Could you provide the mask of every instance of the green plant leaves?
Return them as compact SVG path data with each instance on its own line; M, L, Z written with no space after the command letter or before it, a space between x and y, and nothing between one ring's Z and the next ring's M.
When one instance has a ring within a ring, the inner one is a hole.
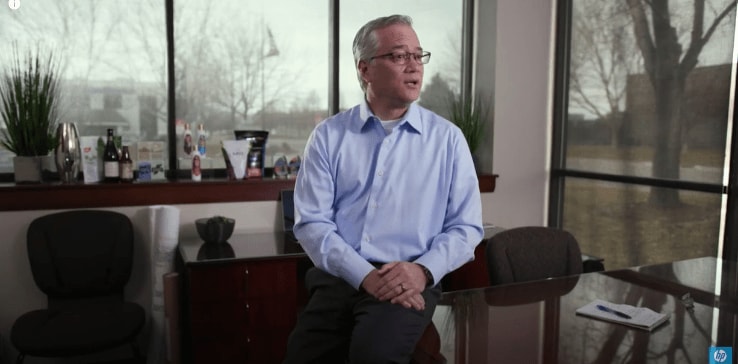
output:
M484 128L490 109L489 104L483 103L482 97L475 97L472 101L472 97L463 98L459 95L450 100L450 120L461 129L468 144L471 153L474 154L479 145L481 139L483 135Z
M42 56L37 49L35 53L30 51L21 59L18 49L14 46L14 62L9 70L5 73L0 81L0 115L7 128L0 133L0 144L4 147L18 156L41 156L46 155L55 148L56 144L54 134L58 119L59 85L58 73L59 64L51 51L46 58Z

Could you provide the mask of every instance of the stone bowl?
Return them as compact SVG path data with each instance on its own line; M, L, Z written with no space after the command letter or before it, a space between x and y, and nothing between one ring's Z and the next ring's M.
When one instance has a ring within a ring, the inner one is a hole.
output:
M209 218L200 218L195 221L197 232L201 239L207 243L221 243L226 242L231 236L234 230L236 220L219 216Z

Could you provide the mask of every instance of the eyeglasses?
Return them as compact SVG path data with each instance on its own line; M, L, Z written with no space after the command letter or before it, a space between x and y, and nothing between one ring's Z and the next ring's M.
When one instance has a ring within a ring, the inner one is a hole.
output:
M426 64L430 61L431 53L429 52L416 53L400 52L392 52L386 54L374 56L369 59L370 61L376 58L383 58L390 59L394 63L400 65L404 65L411 59L418 63L422 64Z

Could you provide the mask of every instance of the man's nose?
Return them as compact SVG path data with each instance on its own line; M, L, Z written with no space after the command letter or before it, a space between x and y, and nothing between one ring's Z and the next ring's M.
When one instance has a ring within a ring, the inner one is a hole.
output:
M416 61L416 60L412 58L407 61L406 66L406 71L409 72L413 72L417 71L422 70L424 65L419 61Z

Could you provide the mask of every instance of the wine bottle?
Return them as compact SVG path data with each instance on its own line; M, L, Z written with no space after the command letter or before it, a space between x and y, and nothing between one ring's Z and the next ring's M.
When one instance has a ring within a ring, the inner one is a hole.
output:
M134 177L133 170L133 163L130 157L129 146L122 146L122 153L119 162L120 174L120 178L121 182L125 182L128 183L133 182Z
M119 156L114 140L114 132L112 128L107 130L107 141L103 155L104 171L104 181L110 183L116 183L120 181Z

